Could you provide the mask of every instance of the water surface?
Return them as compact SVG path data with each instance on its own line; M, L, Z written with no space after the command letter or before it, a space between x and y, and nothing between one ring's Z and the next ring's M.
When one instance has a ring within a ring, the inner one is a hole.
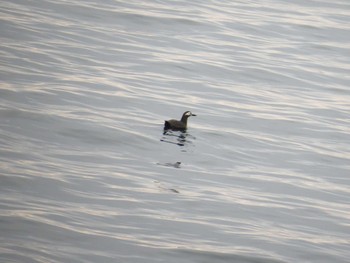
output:
M1 2L0 168L0 259L4 262L318 262L347 262L349 257L350 223L350 120L350 73L350 4L346 1L269 1L262 3L242 1L177 1L173 2L157 1L15 1ZM179 118L185 110L190 110L199 116L190 118L188 131L163 134L164 119Z

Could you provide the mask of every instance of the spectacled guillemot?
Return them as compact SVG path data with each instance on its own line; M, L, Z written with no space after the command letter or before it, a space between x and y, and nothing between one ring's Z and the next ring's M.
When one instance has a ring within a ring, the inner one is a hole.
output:
M197 116L194 114L190 112L192 111L188 111L184 112L180 121L178 120L173 119L169 120L166 120L164 124L164 130L170 130L168 129L179 131L183 131L187 129L187 119L191 116Z

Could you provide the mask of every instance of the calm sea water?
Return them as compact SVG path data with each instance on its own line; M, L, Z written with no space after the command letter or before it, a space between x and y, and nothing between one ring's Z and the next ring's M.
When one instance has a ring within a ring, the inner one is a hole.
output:
M30 1L1 1L0 139L0 262L247 262L350 262L350 2L346 0L324 1L124 1L110 0ZM190 118L187 132L162 133L164 119L179 118L187 109L199 116Z

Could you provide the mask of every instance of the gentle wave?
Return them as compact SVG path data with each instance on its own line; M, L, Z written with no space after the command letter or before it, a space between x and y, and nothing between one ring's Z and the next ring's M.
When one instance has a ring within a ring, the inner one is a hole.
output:
M349 4L345 1L279 2L270 0L269 5L249 2L190 2L58 1L45 0L40 3L8 2L1 5L1 54L0 123L1 255L2 261L49 262L164 262L293 262L297 261L346 262L348 258L350 195L348 175L350 170L349 113ZM186 109L198 115L189 119L187 133L162 134L164 119L179 118Z

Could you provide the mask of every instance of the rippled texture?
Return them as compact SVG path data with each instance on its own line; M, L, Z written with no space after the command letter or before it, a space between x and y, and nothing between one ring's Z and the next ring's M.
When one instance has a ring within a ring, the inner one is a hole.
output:
M265 1L261 3L249 1L50 1L14 1L1 2L0 158L0 241L0 262L303 262L347 262L349 258L350 228L350 120L350 5L348 1ZM190 110L199 116L189 118L189 127L186 133L175 132L163 134L163 119L180 118L184 110Z

